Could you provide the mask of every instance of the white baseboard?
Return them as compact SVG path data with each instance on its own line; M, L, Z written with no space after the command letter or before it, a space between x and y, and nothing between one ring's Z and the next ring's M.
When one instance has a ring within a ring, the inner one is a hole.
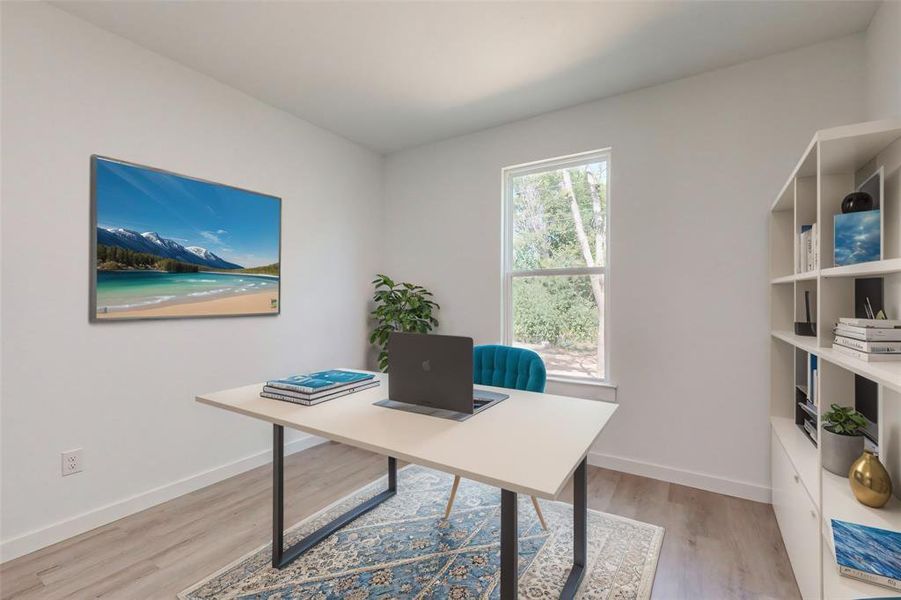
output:
M0 542L0 562L8 561L93 529L265 464L271 460L270 451L266 450L238 460L147 491L31 532ZM594 452L588 455L588 464L723 494L767 503L771 502L771 491L768 487L640 461ZM285 449L286 455L301 451L326 441L313 435L306 435L300 439L287 443Z
M0 542L0 562L5 562L91 530L114 521L268 463L271 459L271 451L267 450L147 491L31 532ZM300 438L285 444L285 455L292 454L327 441L321 438L307 434Z
M614 470L727 495L760 502L771 503L771 489L765 486L713 476L706 474L650 463L643 462L593 451L588 454L588 464Z

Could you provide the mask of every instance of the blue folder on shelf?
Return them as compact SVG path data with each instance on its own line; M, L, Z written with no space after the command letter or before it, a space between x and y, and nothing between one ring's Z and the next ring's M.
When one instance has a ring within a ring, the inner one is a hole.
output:
M841 575L886 587L893 590L901 590L901 532L888 530L832 519L831 521L836 561Z

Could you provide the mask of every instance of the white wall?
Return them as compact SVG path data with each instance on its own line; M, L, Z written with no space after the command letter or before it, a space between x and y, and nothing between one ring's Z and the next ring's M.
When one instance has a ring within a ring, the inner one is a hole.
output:
M5 559L269 459L271 429L194 403L194 394L310 368L338 365L364 366L368 283L378 266L380 235L375 226L381 211L382 159L375 154L46 5L2 3L2 172L2 345L2 538ZM278 317L88 324L89 240L89 155L98 153L283 196L283 313ZM85 472L61 479L60 450L84 448Z
M866 34L867 64L867 82L868 118L873 120L890 117L901 116L901 0L885 0L872 19Z
M498 341L500 329L500 244L501 170L504 166L612 146L610 363L620 409L597 443L594 463L766 501L769 496L768 455L768 326L767 219L769 206L816 129L865 120L864 36L857 35L390 155L386 163L386 267L393 276L421 283L436 292L444 332L472 335L478 343ZM599 390L586 387L585 396L596 396Z

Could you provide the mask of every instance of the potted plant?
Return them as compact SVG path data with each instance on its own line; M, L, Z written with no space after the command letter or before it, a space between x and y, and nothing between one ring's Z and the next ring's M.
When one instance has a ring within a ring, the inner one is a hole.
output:
M390 335L393 331L419 333L428 333L439 324L432 311L441 308L431 298L433 294L424 287L406 282L397 283L387 276L380 273L372 282L375 286L375 293L373 297L376 306L371 315L376 319L376 325L370 336L370 343L379 347L378 366L383 372L388 372L388 359L387 346Z
M823 417L823 433L821 437L822 451L822 464L825 469L837 475L847 478L852 464L862 454L864 446L863 430L867 425L867 421L864 416L853 408L832 404L829 411Z

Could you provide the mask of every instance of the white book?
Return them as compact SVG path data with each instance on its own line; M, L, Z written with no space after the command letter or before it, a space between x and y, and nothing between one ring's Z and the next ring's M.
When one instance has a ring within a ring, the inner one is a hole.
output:
M837 335L834 339L834 343L863 352L872 353L883 353L887 354L894 353L901 353L901 341L866 341Z
M870 328L839 324L834 329L834 334L864 341L901 341L901 329L893 328L887 328L883 329L877 328Z
M842 576L861 581L882 586L892 590L901 590L901 582L886 576L871 573L845 566L838 565L839 573Z
M376 381L369 383L341 390L329 395L310 400L301 399L289 395L264 391L260 393L261 397L289 402L306 406L312 406L366 389L378 386L380 382Z
M810 235L808 230L800 234L800 257L801 265L800 272L808 272L808 243Z
M817 392L818 390L818 369L813 369L811 373L810 391L809 398L810 402L815 406L818 406Z
M810 248L810 268L813 272L820 268L820 259L819 255L820 239L820 228L814 222L810 237L811 241Z
M312 401L330 397L343 393L348 393L353 391L357 391L378 385L380 381L371 379L359 381L353 384L347 385L337 388L331 388L323 391L310 394L277 387L264 384L263 391L267 393L291 397L300 401Z
M837 344L833 344L832 349L847 356L866 362L884 362L901 361L901 353L887 354L870 353L862 352Z
M807 238L806 242L807 246L807 254L806 258L807 264L807 271L813 270L813 239L814 233L813 228L807 232Z
M839 323L843 325L847 325L859 327L886 329L897 328L901 327L901 320L879 319L855 318L840 318Z

